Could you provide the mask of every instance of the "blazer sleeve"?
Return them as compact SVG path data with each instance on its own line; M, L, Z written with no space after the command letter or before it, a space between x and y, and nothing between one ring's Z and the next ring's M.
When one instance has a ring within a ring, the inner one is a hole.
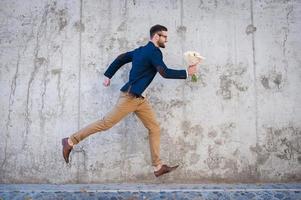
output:
M129 52L124 53L120 55L110 64L108 68L105 72L104 75L109 78L111 79L114 75L120 68L122 66L127 63L131 62L133 58L133 51L129 51Z
M161 51L159 50L155 50L152 55L151 58L151 64L156 68L157 72L159 72L162 77L169 79L186 79L187 77L187 75L186 70L177 70L168 68L163 61L163 57Z

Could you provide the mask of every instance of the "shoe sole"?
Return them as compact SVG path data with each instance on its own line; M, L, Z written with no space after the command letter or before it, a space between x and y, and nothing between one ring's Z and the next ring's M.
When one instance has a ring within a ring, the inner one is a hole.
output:
M63 146L62 151L63 157L66 163L69 163L69 159L65 157L64 152L64 139L62 139L61 143L62 141L62 148Z
M171 172L175 170L180 166L178 164L177 166L171 167L170 171L165 172L159 175L157 175L155 174L156 177L159 177L163 175Z

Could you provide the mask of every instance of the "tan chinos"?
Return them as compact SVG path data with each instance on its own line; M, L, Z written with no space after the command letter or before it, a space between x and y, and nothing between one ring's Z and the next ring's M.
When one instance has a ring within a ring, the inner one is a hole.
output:
M160 155L160 128L158 123L154 112L146 98L140 97L136 97L129 93L121 92L120 96L115 106L112 111L106 114L104 118L93 123L89 124L89 125L70 136L70 138L74 144L78 144L82 140L94 133L107 130L116 124L128 114L134 112L142 122L144 126L148 129L149 133L149 141L152 163L153 167L161 164Z

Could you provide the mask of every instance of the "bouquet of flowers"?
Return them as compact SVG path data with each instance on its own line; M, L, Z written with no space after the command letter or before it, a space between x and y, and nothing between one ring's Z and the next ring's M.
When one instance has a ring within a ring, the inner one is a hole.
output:
M193 65L197 65L201 63L202 60L205 60L205 57L201 56L198 52L194 51L188 51L184 53L184 59L189 66ZM197 77L196 74L193 74L192 77L192 82L196 82L197 81Z

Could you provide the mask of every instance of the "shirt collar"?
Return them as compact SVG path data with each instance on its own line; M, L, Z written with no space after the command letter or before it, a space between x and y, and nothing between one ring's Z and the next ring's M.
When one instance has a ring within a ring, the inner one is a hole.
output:
M158 49L160 48L156 47L154 43L150 41L148 41L150 42L146 45L151 46L154 48L158 48Z

